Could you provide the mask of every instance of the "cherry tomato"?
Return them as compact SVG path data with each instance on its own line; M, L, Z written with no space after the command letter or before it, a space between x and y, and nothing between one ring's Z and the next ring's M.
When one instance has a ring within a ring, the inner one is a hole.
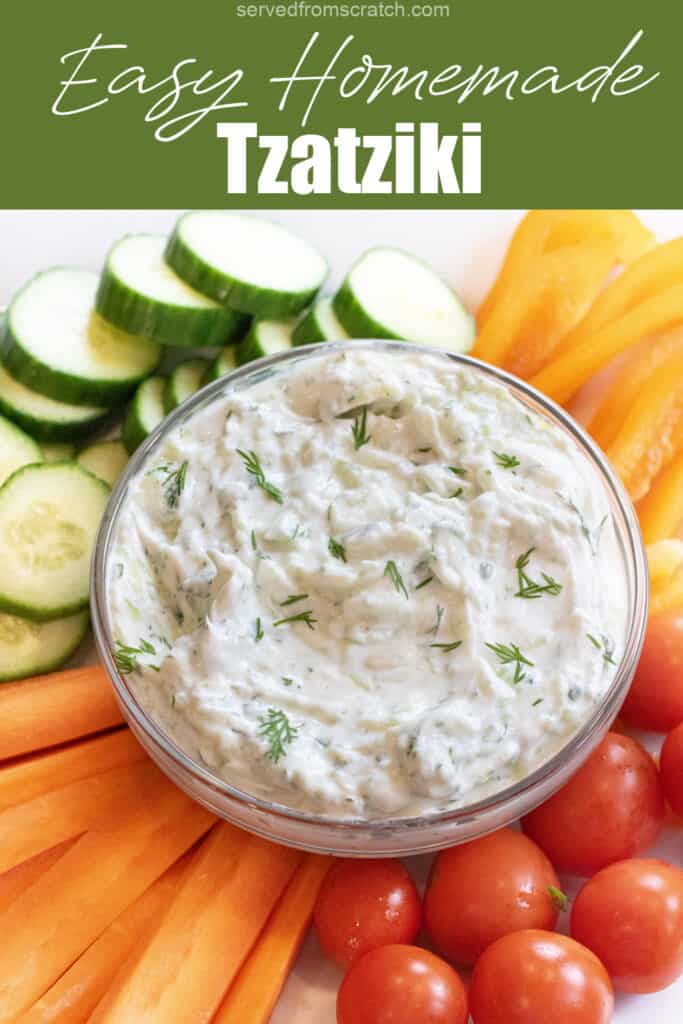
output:
M647 730L667 732L683 721L683 612L678 610L653 616L648 624L643 650L630 690L622 707L620 714L629 725Z
M599 872L584 885L574 901L571 917L571 932L573 937L593 951L603 962L617 989L631 993L647 993L657 991L671 984L683 971L683 871L662 861L650 859L632 859L613 864Z
M671 807L677 815L683 816L683 722L667 736L662 748L660 758L660 776L665 796Z
M559 881L550 861L539 847L522 833L506 828L482 838L441 852L435 859L424 899L424 920L426 929L435 948L450 961L470 965L494 941L507 933L528 928L554 930L558 914Z
M342 860L333 865L321 888L314 911L314 923L320 944L325 954L344 967L350 966L358 957L370 950L393 943L412 944L419 930L421 915L420 899L415 885L400 861L389 859L372 860Z
M586 762L565 786L523 819L523 829L546 853L558 871L581 875L589 875L613 862L642 853L652 845L658 836L665 815L665 804L661 785L654 762L642 745L628 736L608 733Z
M466 1024L468 1013L465 987L458 974L447 963L428 951L412 946L394 944L372 950L357 960L345 976L337 996L337 1024Z
M614 1000L610 979L604 967L592 952L568 937L555 933L537 930L525 930L507 935L493 943L482 955L475 965L469 990L470 1010L474 1024L540 1024L545 1021L560 1024L607 1024L612 1018Z

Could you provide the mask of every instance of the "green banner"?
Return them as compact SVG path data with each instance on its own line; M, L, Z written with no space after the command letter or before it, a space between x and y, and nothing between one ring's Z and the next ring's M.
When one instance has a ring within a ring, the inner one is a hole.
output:
M463 2L233 3L199 0L186 4L120 0L111 6L68 0L60 4L15 7L5 33L0 75L3 133L0 204L5 207L440 207L449 208L542 206L673 207L681 205L678 110L682 79L678 4L582 0L562 5L542 0Z

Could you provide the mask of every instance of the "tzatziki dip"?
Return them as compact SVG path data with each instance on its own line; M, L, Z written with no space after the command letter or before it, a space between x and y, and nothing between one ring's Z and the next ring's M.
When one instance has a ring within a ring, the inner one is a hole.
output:
M604 485L581 447L557 422L532 410L477 366L402 345L386 346L354 342L315 349L233 384L166 433L128 485L109 553L107 590L116 661L145 712L175 744L219 778L250 795L318 815L368 819L411 816L463 807L521 780L559 750L591 716L614 679L625 641L627 588Z

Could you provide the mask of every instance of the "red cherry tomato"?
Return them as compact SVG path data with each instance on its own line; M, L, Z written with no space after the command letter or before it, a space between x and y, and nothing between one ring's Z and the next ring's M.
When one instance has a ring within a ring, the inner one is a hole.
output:
M558 871L581 875L589 875L609 864L644 852L656 841L664 818L665 806L662 788L654 762L642 745L628 736L609 732L585 763L565 786L523 819L523 829L546 853Z
M571 932L573 937L593 951L601 960L612 978L615 988L630 993L647 993L657 991L671 984L683 971L683 871L662 861L647 859L633 859L619 862L600 871L584 885L574 901L571 917Z
M528 928L553 930L558 914L557 898L561 896L558 878L549 860L538 846L521 832L505 828L482 838L441 852L435 859L424 899L424 923L431 940L438 952L452 962L470 965L493 941L508 933Z
M409 945L389 945L367 952L348 971L339 990L337 1000L337 1024L466 1024L468 1012L466 991L458 974L445 962L428 951Z
M662 748L660 758L660 776L665 796L671 807L677 815L683 816L683 722L667 736Z
M470 1010L474 1024L541 1024L548 1021L557 1024L607 1024L612 1019L613 1001L612 987L606 970L592 952L566 936L538 930L526 930L507 935L493 943L482 955L475 965L469 990Z
M314 923L319 942L326 955L344 967L348 967L360 956L370 950L393 943L412 944L419 930L421 915L420 899L415 885L407 871L399 861L388 859L371 860L342 860L333 865L321 888L314 911Z
M632 685L621 710L620 714L629 725L647 730L667 732L683 721L683 612L678 610L653 616L648 624L643 650Z

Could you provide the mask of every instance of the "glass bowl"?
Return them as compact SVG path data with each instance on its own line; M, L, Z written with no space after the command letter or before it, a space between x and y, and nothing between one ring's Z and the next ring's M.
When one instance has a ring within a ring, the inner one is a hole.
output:
M339 855L367 857L424 853L472 839L511 823L548 798L573 774L603 737L617 714L632 679L643 642L648 606L648 575L646 558L635 511L618 478L594 443L562 409L514 377L468 357L403 342L358 340L301 347L251 363L208 385L168 416L134 454L111 496L99 533L92 563L91 608L96 644L123 714L134 734L155 762L180 788L220 817L267 838L302 849ZM610 507L628 593L625 649L612 683L592 715L555 755L520 781L480 801L457 809L389 819L338 818L301 812L253 796L220 779L178 747L143 710L127 680L116 668L106 594L109 554L118 518L131 481L168 433L226 392L247 389L295 363L351 346L363 345L384 353L429 352L441 360L467 366L505 385L519 401L563 430L594 469L596 485L603 488Z

